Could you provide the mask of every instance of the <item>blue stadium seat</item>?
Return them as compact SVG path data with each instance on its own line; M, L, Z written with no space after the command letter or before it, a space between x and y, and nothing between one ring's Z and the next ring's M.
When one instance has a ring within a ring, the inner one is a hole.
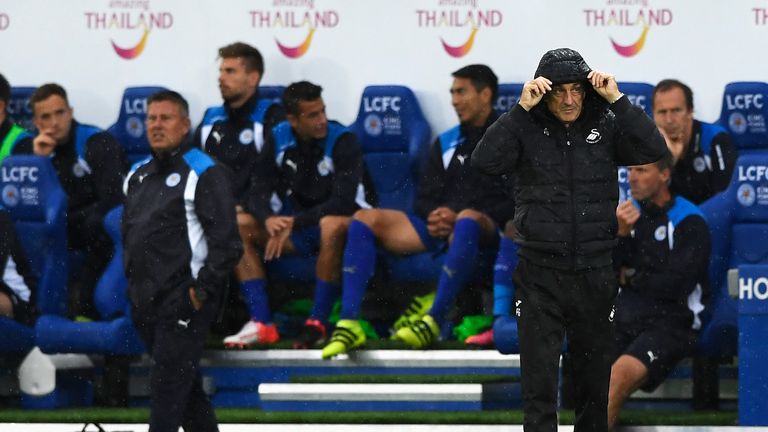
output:
M653 118L652 109L652 95L654 86L648 83L630 82L619 83L620 90L628 97L631 103L644 109L649 116ZM631 197L630 193L628 179L628 172L627 167L618 167L619 193L619 203Z
M127 282L123 269L122 240L120 234L120 229L123 207L119 206L112 210L105 216L104 225L106 231L115 244L115 253L95 288L94 304L102 320L91 322L74 322L58 314L44 314L38 320L35 327L36 342L42 351L49 354L58 353L116 354L123 355L144 353L144 346L130 319L130 305L127 296Z
M740 154L744 154L747 151L768 150L768 83L762 82L733 82L726 85L723 96L721 114L719 120L720 125L728 130L733 141Z
M146 100L153 93L167 89L163 87L150 86L146 87L129 87L125 89L121 102L119 114L115 123L109 127L107 131L117 139L122 145L131 164L139 160L146 158L149 154L150 150L146 135L145 123L146 117Z
M280 86L276 85L274 86L259 86L258 91L259 97L263 99L271 99L278 104L282 104L282 96L286 86Z
M33 117L31 106L29 104L29 100L36 87L11 87L11 97L8 104L8 115L11 120L28 130L31 131L35 129L32 119Z
M651 117L653 117L652 106L652 95L654 87L653 85L647 83L635 82L622 82L618 84L620 91L626 95L632 104L641 107Z
M712 291L709 318L702 329L698 346L699 353L709 355L734 356L737 350L737 321L738 301L728 296L727 270L748 264L768 264L768 172L768 153L759 154L755 153L739 157L730 186L724 191L711 198L700 206L708 222L712 239L712 254L709 272Z
M65 314L67 306L67 273L66 216L67 200L58 180L56 173L49 159L36 156L10 156L2 162L0 169L0 190L2 194L2 204L8 211L15 222L18 235L30 263L32 270L38 278L36 297L37 306L40 313ZM34 345L33 329L9 320L1 320L0 331L4 336L0 339L0 352L26 352Z
M494 104L494 109L501 112L506 112L513 108L518 102L524 85L520 83L506 83L504 84L499 84L498 92L496 100Z
M408 212L412 211L419 169L430 143L431 131L413 92L407 87L394 85L388 86L367 86L363 92L357 117L350 128L360 139L366 164L372 178L379 200L379 207L396 209Z
M419 171L430 145L431 129L423 114L415 94L408 87L395 85L367 86L363 92L357 117L350 128L361 140L366 166L369 171L377 193L380 207L400 210L408 213L412 213ZM442 259L425 253L405 257L387 256L387 267L392 279L399 282L433 280L437 277Z

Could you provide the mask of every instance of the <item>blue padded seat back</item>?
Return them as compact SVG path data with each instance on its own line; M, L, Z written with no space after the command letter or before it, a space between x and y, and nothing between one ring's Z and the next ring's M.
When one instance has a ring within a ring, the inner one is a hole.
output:
M37 304L40 313L66 314L66 292L68 255L66 243L66 218L67 200L50 159L45 157L24 155L7 157L0 168L0 193L2 193L2 205L8 210L16 225L17 232L33 270L38 278Z
M631 192L629 183L628 179L629 171L628 167L621 166L617 168L618 183L619 189L619 203L621 203L630 198L631 198Z
M647 83L637 82L620 82L619 87L620 91L624 93L632 104L640 107L651 117L653 117L652 106L652 95L654 87L653 85Z
M731 194L731 199L734 203L732 217L732 239L730 259L730 269L742 264L763 264L768 263L768 222L768 154L749 154L741 157L738 161L734 173L731 186L724 193Z
M499 84L496 100L494 102L494 109L500 112L506 112L512 109L519 101L523 86L521 83L505 83L503 84Z
M286 86L280 86L276 85L274 86L260 86L258 89L258 94L260 99L272 99L275 103L282 104L282 96Z
M768 244L765 240L768 236L768 153L753 153L740 156L737 161L731 183L726 190L716 195L700 206L709 224L712 241L712 253L709 270L712 293L710 308L711 319L702 330L698 348L702 352L714 355L735 355L737 343L737 301L728 296L727 271L742 264L768 264Z
M367 86L363 92L357 117L349 129L360 138L366 164L377 192L380 207L411 211L416 189L416 183L420 166L430 145L431 131L414 93L408 87L395 85Z
M8 116L12 122L16 123L28 130L31 131L35 129L33 122L33 115L29 100L36 87L25 86L21 87L11 87L11 95L7 108Z
M123 206L118 206L110 211L105 217L103 222L105 230L112 240L115 248L114 255L95 287L94 296L94 304L101 317L106 320L117 316L129 314L130 306L127 296L127 287L128 283L123 268L123 245L120 231Z
M147 99L151 94L168 89L163 87L153 86L145 86L143 87L129 87L125 89L122 99L118 118L114 124L109 127L107 131L121 143L131 164L148 156L150 151L145 124L146 119Z
M764 150L768 149L768 83L762 82L733 82L726 85L723 96L721 112L719 122L730 134L737 149L741 151Z

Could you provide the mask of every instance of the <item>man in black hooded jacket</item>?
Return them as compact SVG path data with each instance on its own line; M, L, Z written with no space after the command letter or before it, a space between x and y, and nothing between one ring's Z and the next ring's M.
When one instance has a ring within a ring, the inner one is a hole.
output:
M520 258L515 275L515 313L518 321L525 432L557 430L558 363L564 335L573 360L576 414L575 431L606 431L608 390L611 364L610 350L613 339L613 305L617 290L617 282L611 266L612 249L616 241L617 223L615 213L618 197L616 166L646 164L660 159L666 150L665 142L652 121L640 108L634 107L620 91L613 75L590 69L579 53L571 49L561 48L544 53L533 80L525 82L519 103L490 127L472 154L472 166L490 174L511 174L516 176L515 196L516 206L514 222Z

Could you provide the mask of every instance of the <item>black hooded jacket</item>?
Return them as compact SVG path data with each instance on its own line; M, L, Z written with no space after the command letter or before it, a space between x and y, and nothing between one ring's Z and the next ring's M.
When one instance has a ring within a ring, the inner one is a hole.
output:
M581 270L610 265L612 249L616 242L617 223L615 213L618 200L617 166L647 164L659 160L667 150L665 143L653 122L641 109L632 105L624 95L611 105L597 94L589 83L585 82L586 91L580 117L568 127L552 115L543 100L528 112L519 104L502 116L489 128L472 155L472 166L490 174L510 174L516 176L515 197L516 205L514 223L517 232L515 240L520 244L519 254L542 266L566 270ZM577 52L562 48L543 58L536 75L548 77L555 85L586 80L589 68Z

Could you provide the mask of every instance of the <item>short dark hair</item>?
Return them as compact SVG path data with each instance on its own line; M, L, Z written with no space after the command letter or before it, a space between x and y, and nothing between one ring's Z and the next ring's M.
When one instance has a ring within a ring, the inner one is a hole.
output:
M220 48L218 49L219 58L242 58L247 71L258 71L262 77L264 73L264 60L259 50L251 45L241 42L236 42Z
M11 90L10 85L7 79L0 73L0 101L5 102L6 106L6 109L11 96Z
M667 150L664 154L661 159L656 162L655 163L660 172L664 170L668 169L672 171L674 167L674 159L671 152Z
M284 91L282 98L282 103L287 113L296 116L300 114L299 106L299 102L304 101L313 101L321 98L322 92L322 87L307 81L300 81L290 84Z
M34 114L34 108L36 103L43 101L55 95L60 96L64 100L67 105L69 105L67 94L65 89L61 85L54 83L46 83L37 88L32 94L29 100L29 103Z
M170 90L163 90L158 92L154 93L147 98L147 107L151 104L157 102L171 102L177 105L180 109L181 113L183 117L189 117L189 107L188 103L184 97L176 91Z
M491 102L492 106L495 102L498 92L498 78L491 68L486 65L480 64L470 64L472 65L465 66L453 72L452 75L455 78L460 78L469 79L472 84L478 92L479 92L486 88L490 88L492 95Z
M675 88L679 88L683 91L687 107L689 111L693 111L694 106L693 99L693 93L690 87L678 80L674 79L665 79L661 81L654 87L652 95L652 107L655 100L657 93L661 92L665 92L671 90Z

